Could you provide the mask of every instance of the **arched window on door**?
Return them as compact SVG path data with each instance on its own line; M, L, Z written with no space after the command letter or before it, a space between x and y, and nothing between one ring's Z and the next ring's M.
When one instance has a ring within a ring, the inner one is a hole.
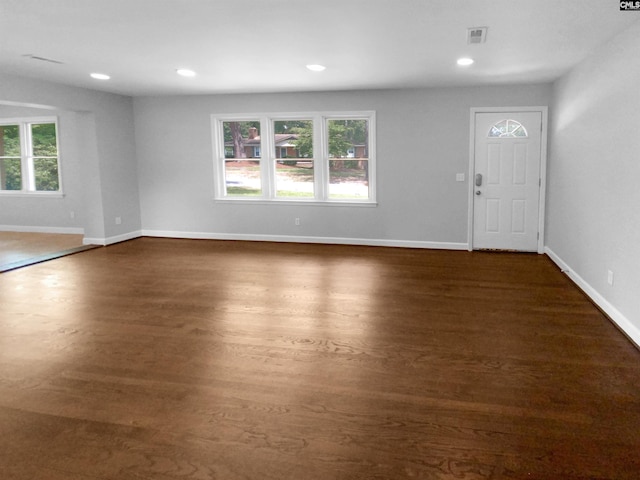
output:
M529 136L523 125L516 121L511 119L506 119L498 122L490 128L488 136L490 138L525 138Z

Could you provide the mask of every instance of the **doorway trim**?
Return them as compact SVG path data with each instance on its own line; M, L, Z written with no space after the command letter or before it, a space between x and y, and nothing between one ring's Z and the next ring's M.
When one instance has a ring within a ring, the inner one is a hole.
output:
M470 110L470 130L469 153L468 188L468 250L473 252L473 240L474 226L473 222L474 214L474 187L473 180L475 173L475 132L476 128L475 119L477 113L540 112L542 117L541 132L540 184L538 229L539 235L537 246L537 253L544 254L544 238L546 192L547 170L547 146L548 124L548 106L535 106L523 107L515 106L513 107L472 107Z

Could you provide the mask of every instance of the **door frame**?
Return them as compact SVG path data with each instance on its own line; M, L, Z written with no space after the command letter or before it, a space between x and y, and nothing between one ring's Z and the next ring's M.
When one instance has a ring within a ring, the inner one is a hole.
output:
M468 192L468 250L473 252L474 218L474 184L473 180L475 177L475 149L476 113L541 112L542 127L540 151L541 156L540 161L540 185L538 230L539 234L537 246L537 251L540 255L544 253L544 239L546 192L547 170L547 146L548 124L548 106L536 106L522 107L516 106L514 107L472 107L470 110L470 134L469 151Z

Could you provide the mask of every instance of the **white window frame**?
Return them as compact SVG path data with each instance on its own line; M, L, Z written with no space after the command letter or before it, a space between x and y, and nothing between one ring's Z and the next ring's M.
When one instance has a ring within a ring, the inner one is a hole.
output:
M340 112L330 112L260 113L235 115L215 114L211 115L214 165L214 201L219 202L242 203L270 203L340 205L376 206L376 111L342 111ZM369 124L369 136L368 177L369 197L365 199L337 199L329 197L328 120L367 120ZM285 120L309 120L313 122L314 197L304 198L276 197L276 163L282 159L276 157L274 122ZM225 180L225 164L223 126L223 122L251 122L260 121L261 153L260 163L262 196L243 197L226 195Z
M58 117L52 117L4 118L0 120L0 126L17 125L19 129L20 141L21 177L21 190L0 190L0 196L63 196L62 183L61 151L60 150ZM51 123L55 124L56 136L57 160L58 182L59 189L55 191L39 191L35 189L35 170L33 160L40 157L34 155L31 134L31 125Z

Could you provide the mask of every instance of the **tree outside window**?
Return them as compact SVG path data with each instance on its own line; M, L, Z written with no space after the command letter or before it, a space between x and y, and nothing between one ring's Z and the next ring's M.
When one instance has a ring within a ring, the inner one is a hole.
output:
M231 197L237 196L242 197L248 196L253 197L262 195L261 172L260 156L255 154L261 150L260 121L249 120L251 121L222 121L225 158L224 164L225 194Z
M0 125L0 191L45 192L55 192L60 191L59 158L57 136L57 130L55 121L33 121L26 120L12 122L8 124Z
M328 123L329 175L329 198L365 199L369 197L369 122L365 119L330 119Z
M258 114L245 117L223 116L212 116L217 163L216 198L223 199L280 201L351 202L375 203L373 139L375 112L365 112L329 114L315 113L279 114Z

